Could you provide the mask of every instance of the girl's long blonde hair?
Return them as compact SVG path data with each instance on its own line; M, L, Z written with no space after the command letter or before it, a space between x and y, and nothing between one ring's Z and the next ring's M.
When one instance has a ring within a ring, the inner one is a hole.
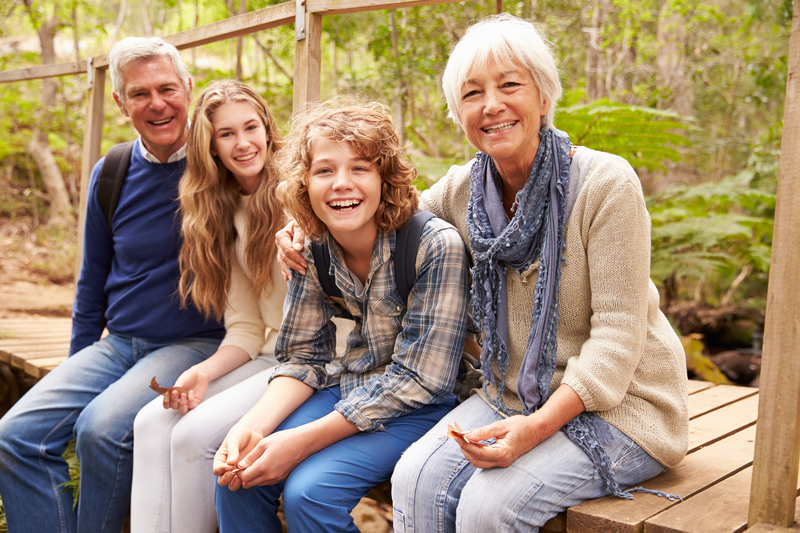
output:
M195 109L188 137L186 170L180 182L179 195L183 242L180 255L180 271L179 292L183 306L190 299L205 316L221 320L225 311L231 276L231 262L236 260L234 245L235 238L234 215L240 205L242 193L237 181L217 156L212 156L211 149L214 130L211 120L212 114L230 102L247 102L256 110L264 125L267 137L267 156L260 180L245 213L246 220L244 258L253 288L259 296L263 291L271 289L274 282L272 272L276 254L275 234L283 224L283 212L277 200L276 189L279 179L278 173L274 166L274 154L282 144L282 137L264 100L248 86L236 81L213 82L201 96Z

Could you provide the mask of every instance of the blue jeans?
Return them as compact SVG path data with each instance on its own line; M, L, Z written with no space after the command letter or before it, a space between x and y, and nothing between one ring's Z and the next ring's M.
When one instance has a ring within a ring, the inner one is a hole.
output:
M395 533L462 532L479 532L494 531L535 533L548 520L560 512L583 501L609 494L603 480L596 475L590 458L560 431L519 458L508 468L475 469L464 457L458 445L451 439L441 439L446 433L448 424L456 422L465 430L482 427L502 418L476 394L462 404L407 450L397 465L392 480ZM625 487L638 484L661 473L666 468L653 459L628 437L609 424L610 442L603 442L620 486Z
M0 419L0 490L9 530L15 533L68 532L120 532L130 499L132 469L133 421L140 408L158 395L148 387L154 375L160 383L172 384L183 370L209 357L219 345L219 340L197 338L155 340L112 334L75 354L43 378ZM77 454L81 464L80 495L77 512L73 508L73 494L58 486L69 480L68 469L62 455L73 436L77 439Z
M292 533L347 532L358 532L349 513L373 486L389 478L396 463L403 451L453 408L455 398L439 405L429 405L389 421L383 421L386 430L372 433L359 433L342 440L310 456L293 470L285 480L274 485L254 487L233 492L226 487L216 487L215 497L220 533L241 532L282 532L281 524L277 516L279 497L283 495L283 508L288 528ZM321 418L331 412L342 394L337 386L316 393L284 421L276 431L297 427Z

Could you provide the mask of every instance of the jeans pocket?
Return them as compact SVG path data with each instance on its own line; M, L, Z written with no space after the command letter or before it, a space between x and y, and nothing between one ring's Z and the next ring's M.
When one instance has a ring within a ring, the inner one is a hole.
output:
M393 506L393 531L396 533L406 533L405 518L403 514L400 510Z

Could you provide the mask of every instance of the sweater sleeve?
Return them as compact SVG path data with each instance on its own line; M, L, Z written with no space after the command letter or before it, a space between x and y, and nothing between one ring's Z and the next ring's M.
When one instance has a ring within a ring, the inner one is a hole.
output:
M231 266L231 281L224 318L226 333L221 346L231 345L244 349L253 360L258 356L265 341L265 334L266 328L259 309L258 296L237 260L233 260Z
M72 334L69 354L72 355L100 339L106 324L105 312L107 301L105 286L114 256L113 239L97 197L98 179L104 158L101 158L93 168L88 189L86 213L84 225L83 249L81 266L77 284L72 316Z
M630 165L617 157L600 162L595 170L598 176L588 187L585 210L577 215L582 216L582 232L589 272L589 294L584 295L591 300L590 336L581 347L579 356L569 358L562 383L568 384L579 395L587 411L604 411L619 405L627 392L641 358L647 334L647 313L650 257L650 221L638 179Z

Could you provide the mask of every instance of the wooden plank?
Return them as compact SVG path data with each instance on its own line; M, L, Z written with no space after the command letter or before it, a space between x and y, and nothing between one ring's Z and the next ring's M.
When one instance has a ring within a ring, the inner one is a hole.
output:
M307 103L319 99L320 95L321 51L321 30L322 16L311 13L305 13L305 38L295 42L293 102L293 108L295 112L304 108Z
M566 514L562 512L557 515L546 522L540 529L540 533L564 533L566 530Z
M750 427L688 455L679 465L642 484L644 488L679 495L686 500L729 476L750 466L753 454L755 435L755 427ZM641 533L646 520L664 510L681 503L646 493L634 493L634 500L623 500L612 496L588 501L567 510L567 531L574 533Z
M7 329L11 329L15 330L25 328L31 326L40 326L46 324L48 328L58 326L64 326L71 327L72 322L71 318L61 317L42 318L32 317L34 318L14 319L4 319L0 320L0 330Z
M92 75L92 83L87 95L87 106L84 130L84 140L81 171L80 198L78 217L78 239L74 269L74 278L79 279L80 267L82 261L83 239L88 188L92 168L100 157L102 129L104 118L103 112L104 102L105 79L106 75L105 69L94 67Z
M714 384L705 381L690 379L688 382L688 394L692 395L698 392L714 387Z
M429 5L435 5L455 2L460 0L307 0L307 10L313 13L317 13L325 15L392 9Z
M740 401L695 418L689 422L689 453L743 429L756 423L758 412L758 396L751 396Z
M15 353L12 355L10 363L12 367L19 368L24 368L26 363L41 359L45 359L57 356L61 356L66 358L69 354L69 345L58 347L45 348L34 354L30 354L22 355Z
M740 533L746 530L752 475L752 466L725 480L694 497L646 521L644 528L644 533ZM795 480L794 496L797 496L797 484ZM795 516L795 506L792 507L792 516Z
M51 370L66 360L68 356L57 356L55 357L45 358L32 361L26 361L24 367L24 371L28 374L37 379L39 379L45 375Z
M51 333L42 333L41 336L29 335L21 335L17 337L12 337L4 339L0 342L0 349L30 351L35 350L37 346L52 344L61 344L65 342L69 344L71 335L69 330L64 330Z
M4 72L0 72L0 83L18 81L29 80L70 75L82 74L87 72L87 61L76 61L68 63L30 67Z
M692 419L745 398L758 394L758 388L728 385L722 385L701 391L692 396L692 401L689 402L689 418Z
M291 0L286 2L247 13L164 37L164 40L172 44L180 50L191 48L252 33L269 28L292 23L295 17L295 0Z
M797 257L800 246L800 2L794 2L792 27L790 39L787 81L772 251L767 300L764 341L762 358L759 420L750 506L749 524L763 522L787 527L794 521L795 507L795 488L800 462L800 332L800 299L797 295L797 288L800 284L800 262Z

